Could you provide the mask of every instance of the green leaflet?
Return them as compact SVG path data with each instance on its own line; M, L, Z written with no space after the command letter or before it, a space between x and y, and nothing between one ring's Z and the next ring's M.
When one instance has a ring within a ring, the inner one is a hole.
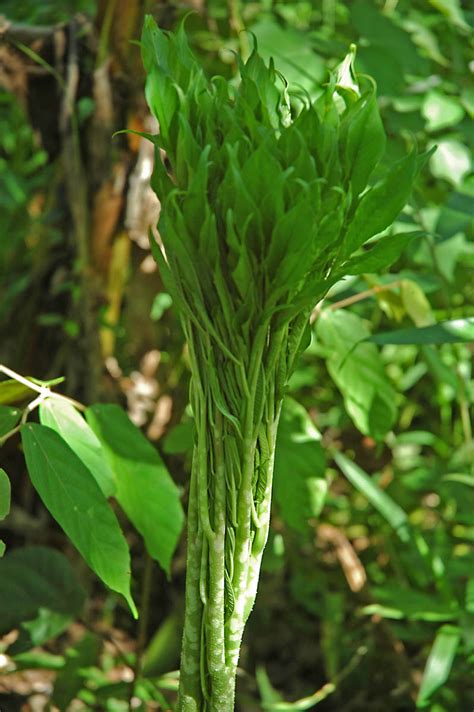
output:
M376 101L375 90L371 89L368 93L364 94L349 110L341 125L341 132L345 133L345 139L343 147L343 162L345 173L350 183L353 196L356 197L364 190L373 171L376 167L384 154L386 139Z
M397 413L396 394L386 374L376 346L365 342L370 339L370 335L362 320L355 314L342 310L332 311L328 309L321 313L316 324L316 334L326 351L328 371L343 395L346 410L360 431L377 439L382 439L395 423Z
M416 153L413 151L394 165L386 176L364 194L357 206L352 220L344 238L343 249L344 256L348 256L373 236L381 232L391 225L405 205L410 195L416 168Z
M73 405L62 399L54 398L49 398L40 405L39 411L41 423L57 432L89 470L99 486L105 497L111 497L115 492L114 477L99 441L93 431Z
M171 561L183 524L184 518L178 490L171 478L158 452L153 446L133 424L123 410L117 406L97 404L87 409L86 416L89 424L101 443L115 478L116 488L116 498L131 521L143 537L149 554L159 562L163 569L169 574Z
M23 446L29 475L44 504L92 569L105 584L125 597L135 617L136 609L130 594L130 557L127 543L119 526L116 516L89 470L61 437L49 427L33 423L27 423L21 428Z
M361 255L356 255L343 265L342 272L350 275L354 275L379 272L392 265L400 256L404 250L413 239L422 235L420 231L413 231L380 238L377 242L375 246L369 249Z
M385 138L372 85L361 96L354 89L353 52L341 66L351 81L332 79L316 104L306 104L297 116L288 113L287 90L271 64L266 65L255 49L246 64L239 60L241 82L236 88L220 76L208 81L190 52L182 26L177 34L161 32L148 17L141 42L147 77L147 99L161 126L160 141L165 145L171 166L172 182L161 164L155 168L153 186L163 204L160 228L167 257L167 267L161 255L156 255L170 282L166 287L182 313L187 312L197 327L207 331L214 318L210 308L220 300L226 310L221 327L228 335L233 329L231 314L238 314L240 324L246 324L246 338L256 329L262 314L293 302L296 309L309 308L320 295L311 284L329 286L332 279L345 270L342 265L370 238L389 227L407 201L416 169L415 151L393 166L373 188L367 185L384 152ZM382 260L382 247L371 250L367 269L389 264L399 253L395 242L386 243L388 256ZM230 299L217 298L214 275L221 271ZM362 270L362 256L358 256L352 268Z

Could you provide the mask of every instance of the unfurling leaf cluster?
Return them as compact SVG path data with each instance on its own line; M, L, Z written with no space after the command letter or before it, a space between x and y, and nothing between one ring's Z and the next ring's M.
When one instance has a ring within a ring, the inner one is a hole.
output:
M385 135L377 106L373 81L364 78L358 85L353 76L353 49L314 104L306 96L293 94L271 61L267 67L255 48L247 62L238 59L240 78L238 85L219 77L208 79L189 48L183 27L175 34L166 34L148 17L141 42L147 77L146 98L159 123L159 135L152 137L158 150L153 186L163 204L159 227L166 257L155 248L166 284L181 312L209 332L217 331L236 355L243 347L238 336L251 338L262 321L273 318L273 325L288 324L293 317L311 308L342 275L363 272L366 258L368 268L387 261L380 244L374 256L371 249L360 254L360 248L373 236L387 230L407 202L417 167L415 150L400 160L373 186L368 184L385 151ZM387 258L393 261L398 255L392 243ZM159 149L166 151L166 162L160 159Z

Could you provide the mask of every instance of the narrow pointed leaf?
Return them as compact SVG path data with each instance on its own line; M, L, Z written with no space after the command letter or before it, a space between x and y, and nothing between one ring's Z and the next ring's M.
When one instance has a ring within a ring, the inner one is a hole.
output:
M136 616L136 609L130 594L130 556L127 543L113 511L92 475L87 468L63 439L49 427L33 423L27 423L21 428L23 446L28 470L33 484L44 504L92 569L105 584L125 597L132 611Z
M342 453L334 452L333 457L335 461L343 473L355 488L365 496L372 505L388 522L404 541L409 537L407 529L408 521L406 512L384 491L380 489L374 480L364 471Z
M380 272L391 266L400 256L409 243L416 237L420 237L423 233L418 231L414 231L381 238L374 247L367 250L364 254L358 255L352 258L343 266L342 270L344 274L353 275Z
M412 152L393 166L385 178L380 181L366 193L362 196L346 234L344 241L344 254L349 255L373 236L380 233L392 224L405 205L410 195L416 168L416 152Z
M425 668L417 700L417 708L425 708L430 704L432 696L445 684L449 677L454 660L461 638L461 633L460 629L454 626L445 625L439 629L429 655Z
M409 328L376 334L366 339L371 342L382 345L385 344L395 344L402 345L406 344L425 345L438 345L446 343L474 343L474 318L466 318L441 322L437 324L419 328Z

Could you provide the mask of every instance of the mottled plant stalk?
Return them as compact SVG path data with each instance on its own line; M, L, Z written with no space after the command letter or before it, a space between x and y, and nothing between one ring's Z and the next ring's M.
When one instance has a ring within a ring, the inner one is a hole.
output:
M234 709L235 679L244 628L255 601L262 556L269 529L273 468L277 429L284 385L292 355L288 349L287 330L273 332L270 324L261 324L252 348L242 364L237 364L195 332L189 322L185 326L189 347L192 373L191 398L196 424L196 435L189 500L185 628L183 640L179 709L183 712L198 711L224 712ZM244 406L238 420L230 419L221 411L213 393L209 369L222 381L218 387L223 389L231 382L240 389Z

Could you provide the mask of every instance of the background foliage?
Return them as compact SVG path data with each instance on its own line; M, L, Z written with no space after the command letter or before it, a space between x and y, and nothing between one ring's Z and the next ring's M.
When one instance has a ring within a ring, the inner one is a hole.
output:
M279 438L273 523L258 600L246 633L238 695L242 710L311 709L344 712L427 709L433 712L463 712L472 706L474 649L473 444L470 413L474 396L472 373L472 321L455 341L433 324L474 317L473 175L472 170L474 96L472 48L473 9L458 0L402 1L208 2L146 4L162 26L171 28L191 8L186 25L192 45L210 73L235 74L235 49L246 53L256 37L260 52L315 99L328 73L356 42L358 71L374 76L388 141L387 163L403 155L415 139L421 149L439 146L420 175L412 201L399 218L393 233L419 230L393 268L378 276L364 273L339 283L313 313L313 339L291 381ZM0 523L7 552L0 562L1 708L9 711L49 701L59 709L127 709L129 699L139 709L170 709L174 695L182 609L184 541L169 564L175 542L154 541L141 509L158 483L173 497L166 469L185 495L193 428L187 407L188 361L167 294L147 252L147 227L156 221L157 209L147 189L151 158L144 142L111 134L124 127L153 131L145 109L138 49L128 40L138 37L144 10L140 2L3 2L0 41L0 283L1 363L40 379L67 377L56 389L89 405L96 401L121 403L156 446L148 443L115 406L94 405L87 413L88 430L70 414L68 433L47 434L57 449L67 438L70 479L83 459L97 475L87 496L104 503L115 492L112 528L120 526L131 554L133 596L143 613L136 624L120 598L103 588L44 509L49 495L35 479L28 441L46 436L33 416L22 438L31 481L16 436L7 440L0 453L7 476L0 471ZM0 384L0 437L17 425L26 396L6 380ZM134 502L129 491L131 449L142 462L141 499ZM55 412L61 401L50 399L41 406L41 424L54 427ZM163 527L180 534L180 509ZM104 578L102 569L74 542L94 571ZM110 588L126 592L128 584L107 579Z

